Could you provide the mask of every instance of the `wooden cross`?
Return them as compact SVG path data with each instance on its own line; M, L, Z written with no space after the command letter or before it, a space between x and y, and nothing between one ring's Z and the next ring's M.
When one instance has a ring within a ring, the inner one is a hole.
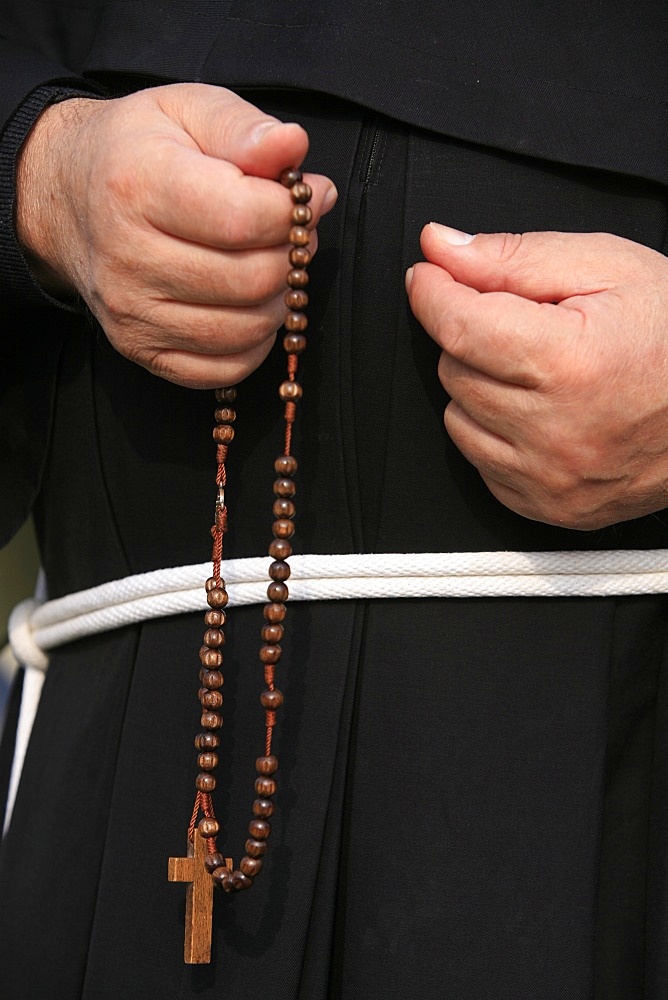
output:
M204 861L207 854L206 840L195 830L194 843L188 842L187 857L170 857L168 864L168 880L174 882L187 882L185 926L184 961L188 964L208 964L211 958L212 916L214 887L212 877L205 868ZM225 859L227 868L232 870L232 859Z

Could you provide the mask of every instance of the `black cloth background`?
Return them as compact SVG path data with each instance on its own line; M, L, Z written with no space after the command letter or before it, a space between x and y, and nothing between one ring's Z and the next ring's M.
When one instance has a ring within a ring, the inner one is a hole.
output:
M0 867L2 997L183 1000L191 996L306 1000L452 996L464 1000L658 1000L666 995L666 810L665 597L646 598L343 602L291 606L279 683L287 695L276 742L281 765L278 810L266 869L249 893L216 899L214 961L206 969L182 965L183 887L166 882L166 856L183 852L195 767L199 616L183 616L82 641L54 653ZM525 521L499 505L445 436L435 346L410 316L403 290L403 270L419 257L418 231L431 218L472 231L551 229L608 230L662 249L666 238L666 195L659 184L532 160L429 134L343 103L267 93L249 95L280 115L304 121L313 139L309 167L329 173L340 187L340 203L319 229L320 248L311 268L311 332L303 369L305 392L295 450L299 458L297 552L664 547L666 524L663 513L593 533L574 533ZM58 595L132 572L206 559L213 499L212 396L165 384L120 358L85 318L72 317L61 360L49 455L36 517L50 592ZM283 365L280 349L239 390L237 433L229 461L230 557L262 553L270 538L272 461L279 449L280 411L274 396ZM231 850L238 858L252 801L253 762L262 740L257 649L261 612L248 607L230 615L219 811Z

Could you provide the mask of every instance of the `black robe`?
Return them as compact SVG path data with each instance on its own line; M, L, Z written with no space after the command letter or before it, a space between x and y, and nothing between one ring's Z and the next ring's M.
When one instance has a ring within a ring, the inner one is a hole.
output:
M287 696L276 737L280 768L277 812L265 869L250 892L216 899L212 966L193 969L182 965L183 887L166 881L166 857L183 852L193 793L201 617L184 615L88 639L54 652L0 866L0 967L6 1000L218 997L306 1000L450 996L468 1000L658 1000L667 994L666 819L665 597L347 601L290 605L278 683ZM266 90L248 95L277 115L303 121L312 138L308 166L334 177L341 201L319 228L320 247L311 269L310 330L296 452L299 459L296 552L549 550L665 547L666 518L661 514L590 533L571 532L523 520L496 502L444 433L436 347L410 315L403 290L404 269L418 258L421 225L433 218L472 232L544 229L612 231L665 251L665 189L651 178L561 164L457 138L347 100ZM134 572L206 560L213 500L212 396L163 383L118 356L87 317L45 310L53 337L63 336L48 453L35 515L50 593L54 597ZM258 608L230 612L225 665L225 718L217 809L230 853L240 857L253 800L253 763L263 743ZM272 461L280 449L280 408L275 397L284 362L279 349L239 390L237 432L229 459L230 557L263 554L271 537Z

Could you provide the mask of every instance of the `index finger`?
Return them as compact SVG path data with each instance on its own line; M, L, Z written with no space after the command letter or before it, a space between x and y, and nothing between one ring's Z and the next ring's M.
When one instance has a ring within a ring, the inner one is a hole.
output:
M429 263L419 263L414 266L408 290L410 304L414 314L426 331L448 354L470 367L499 380L530 388L543 385L553 370L557 359L564 354L565 341L582 329L584 318L580 309L548 303L538 303L507 292L480 292L458 282L443 268Z

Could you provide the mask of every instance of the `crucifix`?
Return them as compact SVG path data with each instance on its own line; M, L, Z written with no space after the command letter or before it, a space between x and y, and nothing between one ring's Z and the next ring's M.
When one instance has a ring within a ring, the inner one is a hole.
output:
M206 964L210 962L211 954L212 918L214 885L204 863L207 852L206 840L195 830L193 842L188 841L187 857L170 857L168 864L168 880L174 882L187 882L185 927L184 960L186 964ZM225 859L228 869L232 869L232 859Z

